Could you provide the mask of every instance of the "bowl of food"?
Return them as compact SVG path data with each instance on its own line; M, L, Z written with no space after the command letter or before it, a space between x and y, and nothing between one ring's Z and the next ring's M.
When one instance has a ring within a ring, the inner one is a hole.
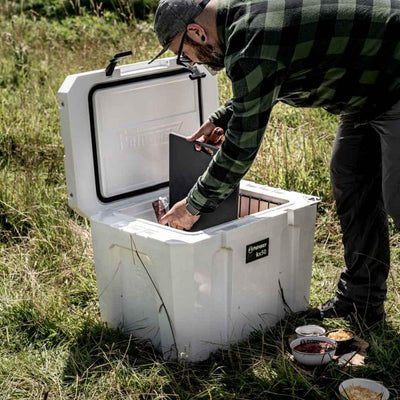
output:
M295 331L297 335L298 338L302 337L317 336L323 336L326 332L326 331L323 327L316 325L304 325L296 328Z
M304 365L313 366L325 365L333 359L337 346L335 341L326 337L318 336L311 336L309 337L303 337L293 340L290 345L295 360Z
M336 341L338 345L338 349L340 349L344 348L348 346L353 342L355 335L356 334L352 331L347 329L336 329L330 331L326 333L326 337L327 337Z
M354 378L343 381L339 386L339 391L340 395L343 400L388 400L390 395L388 389L377 381L366 379L358 378Z

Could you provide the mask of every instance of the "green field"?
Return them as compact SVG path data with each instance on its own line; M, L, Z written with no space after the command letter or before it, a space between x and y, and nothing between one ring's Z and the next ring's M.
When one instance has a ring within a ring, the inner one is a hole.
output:
M370 330L350 322L326 321L325 327L349 326L371 344L364 366L342 370L333 364L314 370L304 370L291 361L287 340L296 326L305 322L290 315L272 330L254 333L247 341L212 355L208 361L193 365L163 360L150 344L106 328L100 321L89 222L68 208L63 163L63 149L59 126L57 90L67 75L105 67L114 53L132 49L134 55L127 62L148 60L159 48L150 23L136 18L134 13L122 16L125 2L115 1L119 9L96 13L93 8L66 11L63 15L38 9L29 11L16 7L17 3L2 0L0 6L0 260L0 399L138 399L336 399L339 381L352 377L367 377L382 381L390 390L393 399L400 398L400 243L400 234L391 229L392 267L390 275L386 322ZM311 304L316 305L332 296L343 265L341 237L330 190L328 169L337 118L322 111L296 109L278 105L274 111L260 152L247 178L254 181L322 197L318 212L314 257ZM221 103L230 97L230 86L222 72L219 78Z

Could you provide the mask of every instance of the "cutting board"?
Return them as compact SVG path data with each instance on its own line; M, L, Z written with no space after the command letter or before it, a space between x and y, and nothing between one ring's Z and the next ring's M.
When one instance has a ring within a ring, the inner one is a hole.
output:
M216 147L198 142L188 142L185 137L171 132L169 139L169 205L170 210L174 204L187 196L190 190L207 168L213 156L205 152L206 147L215 153L218 149ZM238 207L239 187L237 187L231 195L221 203L217 209L210 213L203 213L200 218L191 229L191 231L197 231L202 230L236 219L238 215ZM195 143L203 147L202 151L195 150Z

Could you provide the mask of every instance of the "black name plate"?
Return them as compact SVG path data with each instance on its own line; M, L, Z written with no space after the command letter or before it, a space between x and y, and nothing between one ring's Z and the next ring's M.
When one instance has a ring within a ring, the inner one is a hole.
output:
M269 238L267 238L252 244L247 245L246 248L246 263L248 263L256 260L260 258L268 256L269 250Z

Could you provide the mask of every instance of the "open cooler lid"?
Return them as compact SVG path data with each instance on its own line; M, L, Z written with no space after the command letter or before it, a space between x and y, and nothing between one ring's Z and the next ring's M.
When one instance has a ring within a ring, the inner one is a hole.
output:
M65 165L69 205L81 214L90 217L96 213L127 199L144 195L168 185L168 155L168 136L171 131L189 137L218 106L217 79L200 66L202 78L192 79L191 72L177 65L175 58L159 59L151 64L143 62L116 67L112 76L106 76L105 71L100 70L68 76L59 90L61 125L61 131L65 149Z

